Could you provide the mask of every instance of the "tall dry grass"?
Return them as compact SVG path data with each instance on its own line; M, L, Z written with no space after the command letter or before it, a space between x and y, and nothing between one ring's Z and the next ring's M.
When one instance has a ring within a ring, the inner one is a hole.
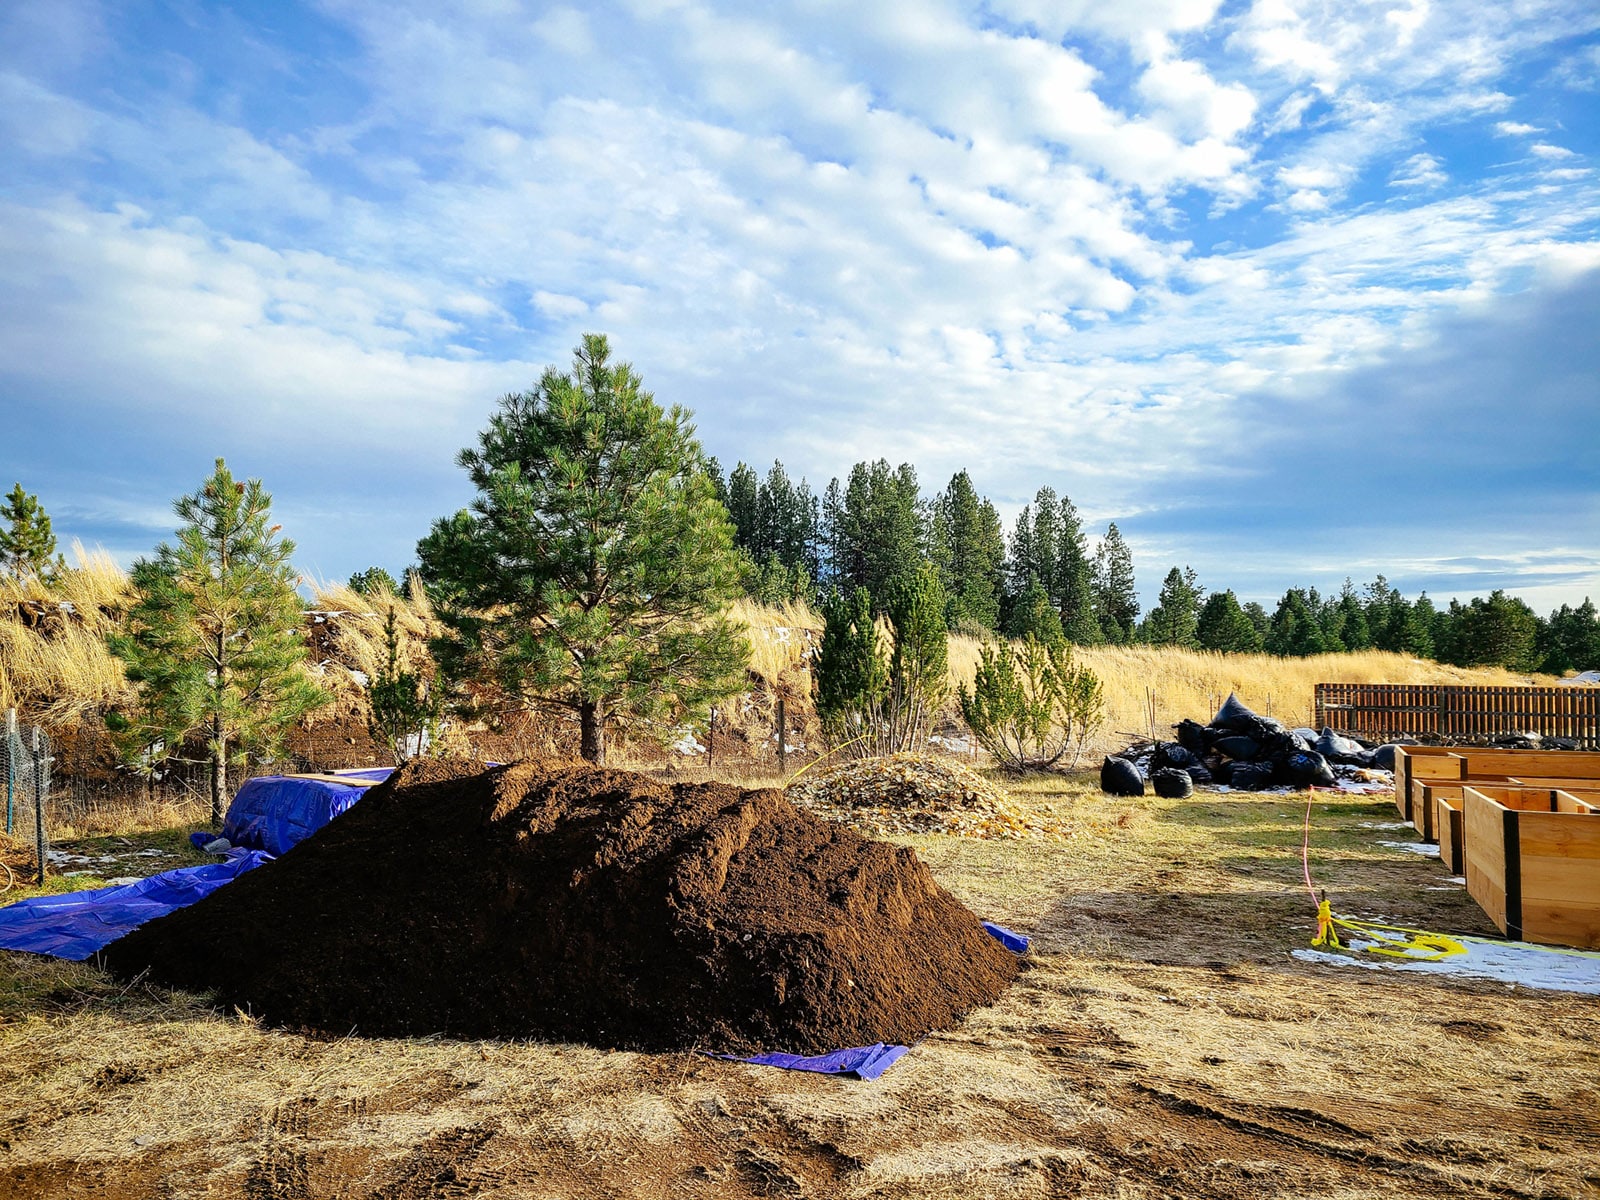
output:
M1105 689L1106 719L1090 746L1092 750L1116 749L1127 743L1124 734L1150 734L1152 702L1156 733L1166 736L1171 725L1184 718L1207 721L1230 691L1257 712L1269 713L1293 726L1311 722L1314 684L1332 682L1505 685L1550 682L1546 677L1533 677L1496 668L1461 668L1379 651L1285 659L1265 654L1230 654L1146 646L1104 646L1075 649L1075 659L1098 675ZM804 645L796 631L809 630L813 644L821 638L822 619L803 604L785 604L780 610L742 600L734 612L749 627L753 653L752 671L768 682L780 671L799 672ZM952 635L948 648L951 691L961 682L970 687L979 663L980 639Z
M49 581L0 575L0 709L14 707L27 711L31 720L55 729L74 729L87 714L127 699L129 688L121 662L108 649L105 636L118 625L129 602L128 577L104 550L88 551L76 541L72 547L74 564L55 574ZM25 610L35 619L32 624L22 618Z

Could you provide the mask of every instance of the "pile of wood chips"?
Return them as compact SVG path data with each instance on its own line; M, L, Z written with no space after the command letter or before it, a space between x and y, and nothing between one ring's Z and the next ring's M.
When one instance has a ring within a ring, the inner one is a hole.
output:
M843 763L817 776L801 778L786 790L794 804L820 817L845 823L870 836L915 833L942 833L971 838L994 838L1064 840L1071 835L1060 823L1024 808L1002 789L964 765L941 757L910 752Z

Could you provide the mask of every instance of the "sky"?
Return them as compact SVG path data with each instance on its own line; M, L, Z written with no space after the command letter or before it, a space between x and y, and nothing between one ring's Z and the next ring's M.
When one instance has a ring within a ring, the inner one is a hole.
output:
M472 489L456 462L505 393L529 389L588 332L603 332L662 404L691 408L706 452L824 485L862 459L913 463L930 495L963 468L1009 520L1043 484L1072 497L1092 535L1114 520L1131 546L1146 608L1171 565L1193 565L1203 585L1270 603L1287 588L1374 578L1440 599L1510 589L1542 612L1600 592L1600 12L1592 0L1040 0L735 3L653 0L568 7L503 0L9 1L0 5L0 490L19 480L51 513L56 534L131 561L173 534L172 499L197 488L220 455L237 476L262 478L306 577L336 581L373 564L398 574L433 521L469 503Z

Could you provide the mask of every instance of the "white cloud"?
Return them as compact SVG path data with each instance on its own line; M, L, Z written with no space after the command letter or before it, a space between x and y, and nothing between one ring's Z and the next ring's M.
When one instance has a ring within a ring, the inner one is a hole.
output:
M1529 147L1531 153L1541 158L1557 160L1573 157L1575 152L1565 147L1546 142L1537 142Z
M1494 127L1497 133L1503 136L1519 136L1537 133L1542 131L1539 127L1520 122L1508 121L1496 122Z
M1412 156L1397 168L1390 178L1390 186L1410 190L1435 190L1449 181L1449 175L1443 168L1443 162L1432 154L1423 152Z

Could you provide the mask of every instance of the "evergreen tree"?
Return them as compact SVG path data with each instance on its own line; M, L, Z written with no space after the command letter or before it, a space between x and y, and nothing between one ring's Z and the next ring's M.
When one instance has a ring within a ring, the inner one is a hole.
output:
M1094 562L1093 585L1096 617L1106 642L1124 645L1132 639L1139 611L1131 553L1113 521L1097 550Z
M1073 664L1071 646L1064 641L1045 643L1029 635L1019 649L1004 641L982 644L979 663L970 692L964 683L958 685L958 702L965 722L1003 770L1018 772L1050 769L1072 748L1074 767L1090 735L1104 718L1103 687L1091 670Z
M734 540L737 547L747 552L753 560L759 561L766 556L761 535L759 504L759 482L757 474L743 461L737 463L727 482L727 496L724 505L735 530Z
M1587 596L1577 608L1564 604L1553 612L1543 629L1538 649L1541 662L1540 671L1558 675L1600 668L1600 622L1595 605Z
M0 506L0 518L5 524L0 530L0 565L16 578L41 577L61 568L65 563L56 553L56 539L52 531L50 518L39 503L36 495L26 493L18 481Z
M1257 601L1251 601L1242 605L1242 610L1256 631L1259 643L1264 646L1265 640L1270 630L1270 619L1261 603Z
M399 595L399 586L387 570L381 567L375 566L355 573L350 576L348 583L350 589L364 596L370 596L376 594Z
M182 522L175 545L161 543L154 558L136 561L129 576L133 595L125 632L110 639L111 648L125 662L128 679L138 688L139 708L135 724L120 721L130 747L142 748L160 739L173 750L192 732L205 733L211 765L212 824L219 827L229 794L228 767L248 751L271 756L285 731L300 717L328 700L307 675L302 609L290 560L295 545L269 524L271 499L258 480L237 483L219 458L212 476L197 493L177 499L173 507Z
M999 620L1003 543L999 518L992 504L979 498L966 471L958 472L934 502L932 522L933 555L947 599L947 625L949 629L970 628L993 629Z
M888 667L873 619L871 598L864 588L857 588L848 596L834 592L824 606L824 628L816 659L815 680L815 708L826 738L836 748L865 735L865 723L881 704L888 687Z
M1537 618L1525 602L1496 588L1487 599L1474 597L1458 618L1456 654L1460 663L1465 666L1496 665L1516 670L1530 669L1536 660Z
M1033 637L1042 643L1051 644L1065 640L1059 616L1038 576L1030 575L1023 591L1013 606L1005 631L1008 637L1018 639Z
M893 638L883 725L881 752L892 753L924 746L931 721L948 695L948 633L945 621L946 597L933 566L926 565L899 583L885 604Z
M1155 645L1167 645L1193 648L1197 643L1197 626L1199 614L1199 588L1192 571L1181 572L1175 565L1165 579L1155 608L1150 611L1145 623L1145 641Z
M718 459L714 455L706 460L705 471L715 496L725 509L729 508L731 498L727 481Z
M1391 613L1388 624L1394 651L1420 658L1433 658L1436 654L1432 631L1436 615L1431 601L1424 592L1415 604L1408 602L1397 590L1390 600Z
M579 716L582 756L603 765L608 727L623 719L650 721L658 729L742 688L749 645L722 611L739 589L733 529L716 497L687 410L660 408L630 365L612 362L607 338L589 333L576 349L571 375L547 367L534 391L504 397L475 448L458 456L479 492L472 508L436 522L417 550L445 633L434 653L449 677L491 682L513 701L570 710Z
M1094 614L1093 591L1093 570L1087 551L1081 521L1070 498L1064 496L1060 499L1058 522L1058 557L1055 574L1057 592L1055 597L1064 634L1068 640L1078 645L1092 645L1102 641L1102 632Z
M1333 604L1334 614L1331 621L1338 641L1329 647L1352 652L1368 649L1373 646L1373 639L1366 615L1366 608L1357 596L1351 580L1346 577L1338 599Z
M818 583L830 588L840 587L845 574L848 554L846 538L846 519L843 490L837 478L832 478L825 490L821 500L818 538L823 566L817 575Z
M1263 637L1230 590L1212 593L1207 599L1197 619L1196 638L1200 647L1206 650L1229 653L1255 653L1262 649Z
M1327 652L1328 648L1322 625L1318 618L1319 603L1315 589L1308 590L1292 588L1285 593L1272 617L1270 629L1265 640L1265 648L1268 653L1285 657L1305 657Z
M904 463L896 471L882 458L874 463L858 463L852 470L843 495L842 530L844 565L840 581L851 587L865 587L877 602L917 572L923 561L923 515L914 467Z
M371 682L369 693L369 730L374 740L383 745L391 752L396 765L423 754L437 733L444 708L444 692L435 675L426 676L410 669L402 661L394 607L387 610L384 628L385 656Z

